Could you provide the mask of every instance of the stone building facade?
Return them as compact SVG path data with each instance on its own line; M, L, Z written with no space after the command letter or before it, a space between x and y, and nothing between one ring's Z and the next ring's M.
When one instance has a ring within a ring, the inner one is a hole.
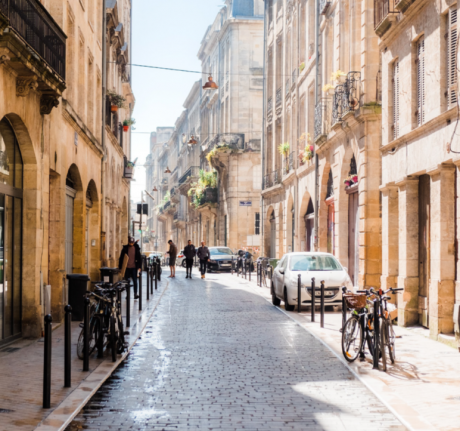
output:
M0 275L0 345L20 336L37 337L41 335L44 312L51 312L55 323L62 319L64 306L67 302L66 273L88 273L92 279L99 279L99 268L105 261L105 237L102 224L104 200L113 198L104 181L107 149L102 146L102 10L95 2L81 1L30 1L27 12L38 24L32 29L21 17L21 8L25 3L11 0L7 9L0 3L0 145L2 183L0 193L0 213L2 253ZM129 29L129 6L123 2L124 15L117 19ZM111 20L115 20L120 2L107 11ZM118 176L113 178L120 183L123 172L122 164L114 167ZM122 64L130 62L126 58L117 60ZM109 40L110 47L121 42ZM123 152L129 153L129 140ZM7 16L15 11L15 16Z
M377 48L377 37L371 25L365 18L374 11L372 5L359 2L319 2L317 17L314 1L267 0L265 4L266 28L265 64L266 74L264 142L263 148L264 172L263 208L264 254L277 259L289 251L319 250L333 252L347 268L355 286L380 286L380 211L379 200L380 168L379 150L380 134L380 111L377 87L379 72L379 56ZM343 184L350 177L351 186ZM284 152L279 151L282 144Z
M457 98L458 53L457 4L451 2L401 1L388 5L376 0L375 30L379 37L379 50L381 54L382 89L382 137L380 149L382 164L381 192L382 200L382 286L396 286L404 288L404 293L398 296L398 322L404 326L420 324L429 328L431 337L448 339L456 332L459 337L460 289L458 247L460 202L458 198L460 151L459 139L455 132L458 111Z

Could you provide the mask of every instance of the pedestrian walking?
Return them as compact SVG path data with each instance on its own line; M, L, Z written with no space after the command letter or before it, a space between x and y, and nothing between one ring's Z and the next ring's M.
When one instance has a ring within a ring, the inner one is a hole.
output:
M119 269L123 269L122 268L124 257L126 254L128 257L128 262L127 267L125 273L125 279L128 280L131 278L133 282L134 294L134 299L138 299L138 286L137 282L138 274L142 267L142 259L139 246L135 240L131 235L128 239L128 244L123 246L120 256L119 261Z
M175 278L175 269L177 253L177 248L175 244L174 244L172 240L168 240L169 248L169 252L168 250L169 256L169 265L171 273L168 277L169 278Z
M196 249L194 245L192 244L191 240L188 240L188 244L184 249L184 253L186 264L186 278L190 278L191 279L192 270L195 256L196 256Z
M210 253L208 247L207 248L204 241L201 242L201 247L198 248L197 255L200 260L200 266L201 278L204 279L206 271L207 265L210 259Z

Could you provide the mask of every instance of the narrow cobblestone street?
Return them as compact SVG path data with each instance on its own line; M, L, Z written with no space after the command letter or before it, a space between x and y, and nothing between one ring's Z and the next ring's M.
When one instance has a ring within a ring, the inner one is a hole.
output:
M192 281L184 280L184 271L178 270L176 279L172 280L145 332L134 347L128 358L102 387L66 430L74 431L82 429L91 430L260 430L399 430L404 428L388 409L347 370L330 351L311 335L262 298L240 288L239 280L224 274L209 274L205 282L196 275Z

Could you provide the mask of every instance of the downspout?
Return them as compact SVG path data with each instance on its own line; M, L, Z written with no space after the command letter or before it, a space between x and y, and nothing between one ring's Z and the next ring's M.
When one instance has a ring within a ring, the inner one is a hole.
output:
M101 243L100 245L101 249L102 265L106 264L103 252L104 248L102 242L102 234L105 230L104 218L105 198L104 182L105 176L105 162L107 158L106 149L105 120L106 122L106 98L107 76L106 63L107 65L106 34L107 29L106 20L106 0L103 0L102 29L102 108L102 130L101 139L103 154L101 161L101 234ZM104 239L105 241L105 234Z
M129 52L129 63L131 63L132 51L132 31L133 21L132 16L133 2L131 2L130 15L130 29ZM131 189L129 186L128 190L127 217L127 225L128 223L127 230L129 235L130 226L131 206ZM131 155L132 155L131 151L132 143L132 126L129 129L129 146L128 157L130 161L132 160ZM132 72L133 70L130 64L129 77L129 83L132 92ZM132 118L132 113L130 109L130 118ZM150 141L149 144L150 147ZM153 202L152 205L153 207Z
M321 77L320 67L321 69L320 54L319 44L320 32L320 15L319 11L320 3L318 0L316 3L316 55L315 64L316 62L315 92L315 109L319 101L319 96L320 98L319 89ZM315 150L315 206L314 229L314 247L315 251L318 251L318 233L319 211L319 194L318 190L319 184L318 178L319 170L319 160L317 154ZM314 130L313 135L314 137Z
M265 137L266 119L265 115L266 111L266 84L267 82L266 75L264 72L263 79L263 101L262 124L262 132L261 155L261 171L262 175L261 182L261 189L263 193L264 187L265 158L265 144L266 140ZM261 239L260 256L265 256L265 245L264 241L265 237L264 230L264 222L265 218L264 207L264 199L261 193L261 200L260 205L261 209L260 213L261 233ZM266 40L267 32L267 22L266 18L268 14L268 2L265 2L264 7L264 40L263 63L265 70L269 71L266 65L266 54L267 44Z
M295 190L295 197L293 205L294 213L294 226L291 227L294 231L292 249L293 253L295 250L295 242L297 235L295 234L301 230L299 228L300 224L300 213L299 216L299 220L297 217L297 210L300 208L298 203L299 201L299 179L296 175ZM299 2L297 9L297 17L298 21L297 30L297 64L299 64L300 58L300 41L301 33L300 29L301 25L301 20L300 13L301 7ZM297 135L299 139L301 131L300 128L300 109L299 86L296 84L297 115ZM300 237L299 239L299 251L303 251L300 248ZM299 141L297 141L298 154L300 150L298 147ZM299 67L300 66L296 65L297 71L299 71ZM298 160L298 157L295 158ZM300 71L299 74L300 77Z

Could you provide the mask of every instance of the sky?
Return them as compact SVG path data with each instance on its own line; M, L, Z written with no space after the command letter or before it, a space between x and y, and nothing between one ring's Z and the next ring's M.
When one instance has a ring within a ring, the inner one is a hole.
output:
M209 25L211 25L224 2L223 0L133 0L133 17L132 64L138 64L201 71L201 64L197 57L201 42ZM149 152L150 133L158 127L173 126L183 110L183 104L194 82L201 78L200 74L187 73L132 67L132 85L136 101L133 117L136 121L132 136L132 159L138 158L137 164L143 164ZM131 184L131 199L136 202L141 198L141 191L145 189L145 169L138 166L135 170L135 180Z

